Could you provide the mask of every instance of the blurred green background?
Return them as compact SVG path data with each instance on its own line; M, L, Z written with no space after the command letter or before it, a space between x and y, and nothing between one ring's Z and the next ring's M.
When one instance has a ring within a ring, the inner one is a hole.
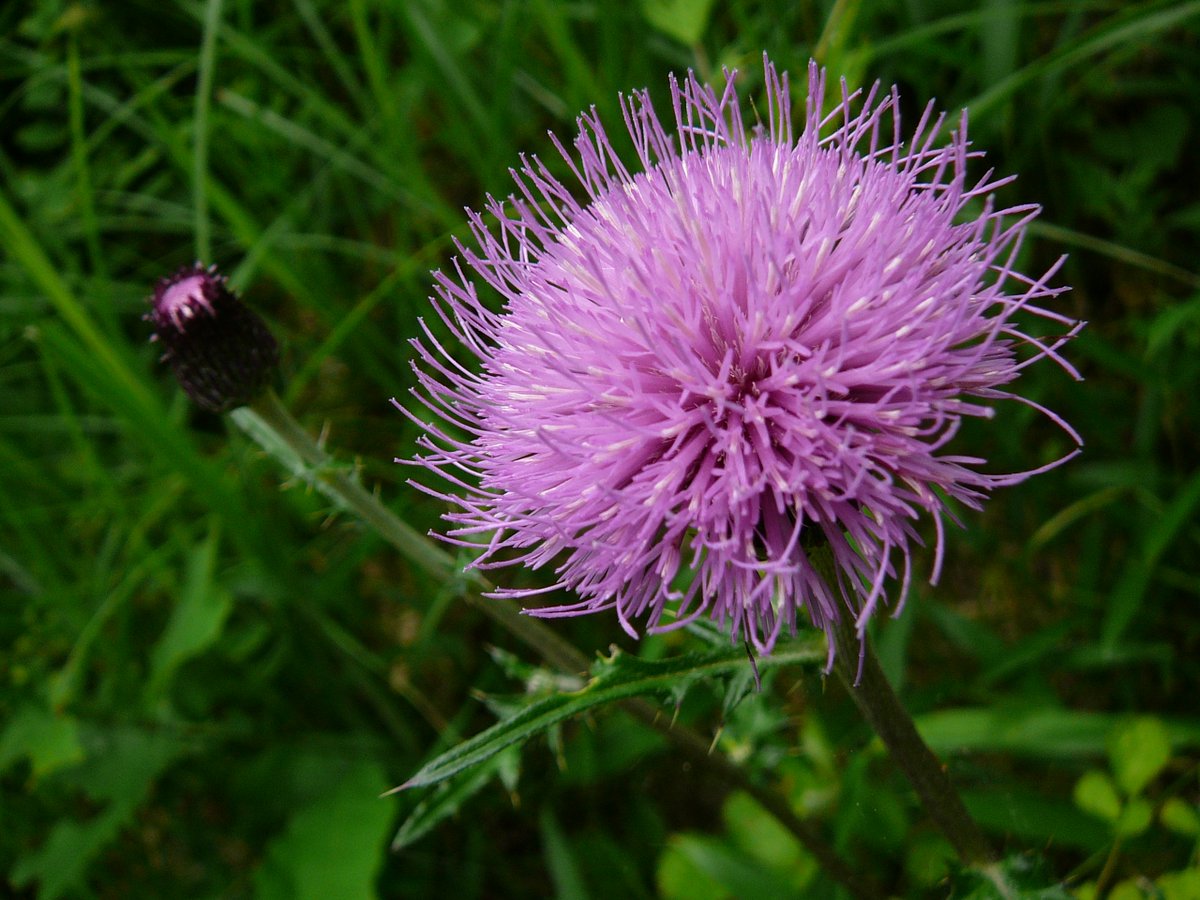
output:
M679 759L655 732L614 711L567 724L437 797L428 831L394 852L387 848L421 796L377 797L410 776L430 754L485 727L524 693L548 690L534 659L443 586L412 572L389 546L279 467L227 421L191 410L148 344L144 302L156 279L199 257L221 265L282 341L284 402L395 511L424 531L441 509L404 483L417 432L387 401L412 386L407 340L426 309L430 269L448 264L468 206L510 191L508 168L527 150L566 174L545 133L574 136L574 115L591 104L617 129L619 91L646 86L663 99L667 72L739 66L751 96L761 87L761 52L798 76L812 55L853 84L898 83L910 125L926 100L970 110L972 138L1000 173L1021 174L999 199L1045 205L1024 253L1024 271L1041 271L1065 251L1063 311L1091 322L1067 352L1087 378L1077 385L1046 362L1027 371L1020 390L1065 415L1088 441L1081 459L998 495L950 536L946 574L936 590L919 581L908 609L875 632L883 663L989 835L1082 895L1199 897L1200 471L1200 3L1048 2L715 2L711 0L303 0L16 2L0 7L0 868L14 897L682 897L833 896L801 847L750 799ZM856 865L900 896L946 896L947 850L837 684L813 670L773 670L759 695L726 683L690 690L676 713L756 779L776 787ZM963 430L957 451L987 457L994 472L1029 468L1066 449L1056 428L1024 409ZM629 642L611 616L553 623L590 656L614 644L651 657L695 649L694 635Z

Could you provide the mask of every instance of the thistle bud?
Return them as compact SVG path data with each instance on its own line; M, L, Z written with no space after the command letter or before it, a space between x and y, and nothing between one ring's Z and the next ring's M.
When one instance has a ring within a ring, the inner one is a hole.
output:
M245 305L227 287L226 278L218 273L217 268L196 263L160 280L151 299L152 310L146 317L156 328L151 340L160 342L165 349L161 360L168 363L184 392L200 407L211 412L222 413L250 402L264 390L278 361L277 344L262 319Z

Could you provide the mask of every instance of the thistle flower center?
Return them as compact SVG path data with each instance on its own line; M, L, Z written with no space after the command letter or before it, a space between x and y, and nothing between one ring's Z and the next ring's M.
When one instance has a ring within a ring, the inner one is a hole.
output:
M205 285L210 276L203 273L184 278L169 286L163 293L157 304L159 312L168 317L175 327L182 329L187 321L195 317L198 307L212 316L214 311L205 291Z

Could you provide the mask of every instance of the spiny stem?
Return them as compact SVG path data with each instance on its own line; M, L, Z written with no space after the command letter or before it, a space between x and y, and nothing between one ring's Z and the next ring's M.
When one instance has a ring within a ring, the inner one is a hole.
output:
M913 721L893 691L866 636L860 640L852 621L841 621L835 627L832 635L836 651L834 670L853 698L864 717L886 746L891 757L912 784L926 811L947 838L965 865L980 865L995 861L997 857L983 834L966 809L941 763L919 734Z
M339 506L373 527L411 563L441 581L464 578L452 556L398 517L344 471L291 416L273 391L267 391L251 406L234 410L230 416L248 435L298 477L304 479ZM637 699L620 704L633 716L658 731L695 764L710 771L729 786L749 793L802 843L826 873L859 900L882 897L880 890L853 870L809 824L797 817L781 794L758 785L693 730L663 720L653 705ZM581 651L542 622L522 615L511 602L481 596L493 586L477 572L467 573L461 598L539 654L548 663L561 671L576 674L587 671L591 662Z
M296 477L303 478L340 507L369 524L412 564L441 581L461 579L463 575L452 556L393 513L340 468L287 411L274 391L267 391L251 406L236 410L232 414L234 421L265 449L285 464ZM557 633L537 620L524 616L511 604L487 599L480 594L493 588L491 584L476 572L467 575L463 599L540 654L546 661L563 670L576 672L588 669L588 659Z

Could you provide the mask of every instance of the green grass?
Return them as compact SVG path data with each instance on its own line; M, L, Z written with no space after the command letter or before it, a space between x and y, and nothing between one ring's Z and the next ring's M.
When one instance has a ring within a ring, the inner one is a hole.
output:
M1157 811L1170 799L1200 800L1200 564L1200 176L1200 3L1027 2L557 2L553 0L302 0L94 4L42 1L0 7L0 869L16 896L535 896L552 883L561 897L733 896L757 868L767 885L823 896L832 890L786 835L754 842L777 826L754 803L679 760L654 732L621 713L598 711L496 759L487 776L429 800L457 812L394 853L387 846L421 797L377 798L448 746L491 725L540 674L511 639L301 482L293 482L230 422L192 410L157 361L141 316L155 280L198 257L217 262L270 323L284 348L280 390L290 410L398 514L423 532L441 512L391 459L413 453L416 430L387 403L413 385L407 342L427 308L430 269L448 264L471 207L510 190L508 168L529 151L565 175L545 131L572 138L575 114L590 105L617 122L618 92L643 87L664 98L667 72L739 66L754 87L762 51L797 75L812 53L854 83L899 83L907 114L932 97L946 110L970 109L973 139L1000 173L1021 173L1002 200L1041 202L1046 210L1025 251L1032 270L1068 251L1062 309L1091 323L1068 351L1087 379L1076 385L1050 365L1029 369L1022 390L1070 419L1088 441L1081 459L997 496L950 537L946 574L936 590L919 583L910 609L876 633L884 664L997 843L1041 854L1045 883L1062 880L1152 878L1196 866L1196 839L1155 821L1114 848L1112 827L1076 805L1072 789L1084 771L1104 769L1109 736L1133 715L1161 719L1171 740L1171 760L1144 792ZM730 711L721 685L692 688L677 714L757 778L776 785L861 869L903 896L942 896L940 846L901 779L874 748L846 696L811 670L781 670ZM959 447L1011 472L1064 451L1063 438L1036 416L1009 410L997 427L965 427ZM700 649L694 635L630 642L610 617L552 623L590 657L614 643L652 659Z

